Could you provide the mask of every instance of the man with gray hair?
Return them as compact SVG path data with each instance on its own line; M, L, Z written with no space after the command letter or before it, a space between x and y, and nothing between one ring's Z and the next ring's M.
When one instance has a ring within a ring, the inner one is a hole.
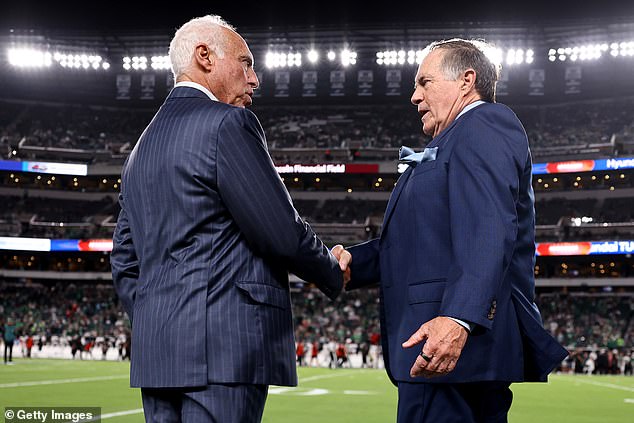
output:
M259 82L253 67L253 57L244 39L218 15L193 19L178 30L172 40L169 53L176 84L140 138L123 167L120 200L121 209L114 236L111 260L114 286L132 324L131 386L140 387L147 422L260 422L269 384L292 386L297 384L293 328L288 272L314 283L333 300L342 289L342 274L335 258L307 224L299 217L267 151L263 129L254 114L246 109Z
M521 122L508 107L494 102L498 68L486 54L491 47L484 42L455 39L432 43L417 71L411 100L420 113L424 133L433 137L422 153L403 146L399 160L409 165L397 183L387 206L380 238L345 249L340 244L332 249L345 273L346 290L380 284L382 341L386 368L391 380L398 388L398 423L435 422L506 422L512 399L509 383L527 381L545 381L549 374L568 354L544 329L534 298L535 228L531 157L527 137Z

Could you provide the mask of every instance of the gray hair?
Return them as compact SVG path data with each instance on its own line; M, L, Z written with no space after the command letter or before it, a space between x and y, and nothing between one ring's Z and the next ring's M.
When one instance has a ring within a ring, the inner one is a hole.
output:
M224 57L224 48L227 40L226 35L222 28L226 28L235 31L235 28L218 15L209 15L192 19L183 25L176 31L174 36L170 43L169 50L169 57L172 71L176 80L181 75L190 67L195 47L200 43L205 43L220 58Z
M494 60L494 47L490 44L481 40L468 40L456 38L455 39L433 42L424 49L428 52L438 49L446 51L441 61L441 67L447 78L455 79L459 77L462 72L469 68L475 70L476 76L475 87L476 91L482 98L482 100L489 102L495 102L495 93L501 65Z

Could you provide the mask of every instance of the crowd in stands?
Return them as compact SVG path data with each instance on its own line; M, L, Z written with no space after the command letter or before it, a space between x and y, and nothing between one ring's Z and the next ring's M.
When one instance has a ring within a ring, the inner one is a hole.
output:
M92 201L72 198L44 198L4 195L0 195L0 236L13 236L80 239L95 238L111 238L120 208L114 196L106 196ZM535 204L538 241L576 241L610 239L631 239L634 235L634 199L630 197L612 197L601 200L594 198L569 199L564 197L538 198ZM368 227L367 231L360 231L359 241L378 235L387 203L387 196L383 199L366 199L349 197L334 199L325 197L321 199L295 199L294 204L301 216L313 225L325 225L356 225ZM604 223L618 223L620 227L612 229L595 227ZM334 227L328 234L330 238L338 234ZM545 231L553 226L556 230ZM630 227L622 225L631 223Z
M561 293L540 294L539 301L545 327L555 336L560 343L567 346L571 355L562 363L561 370L581 374L616 374L633 375L632 361L634 357L632 346L634 338L634 300L631 293L625 294L565 295Z
M359 224L366 223L369 218L376 217L381 221L387 205L387 200L373 200L345 198L347 199L327 199L323 201L315 200L294 200L294 204L300 215L309 222L324 223L328 223Z
M292 154L293 149L307 150L300 157L308 161L322 161L328 158L319 150L344 149L351 151L349 158L354 160L354 151L371 149L389 149L383 160L393 160L392 151L403 145L419 148L430 139L422 134L420 120L415 108L406 103L397 105L351 105L298 107L257 105L253 107L265 129L270 150L278 163L297 162L298 157ZM152 117L154 110L140 109L110 109L79 105L43 104L20 104L0 102L0 141L0 145L11 143L16 146L22 139L24 146L50 147L110 152L116 154L128 152ZM513 108L525 125L534 156L548 155L548 148L566 146L590 147L597 145L610 145L614 134L627 138L632 131L634 102L629 98L544 106L518 106ZM614 147L609 154L619 154L618 148ZM18 158L32 158L32 154L21 157L18 148Z
M563 198L555 198L551 199L540 199L535 202L536 220L536 225L549 225L558 224L562 218L568 218L588 216L593 216L597 200L593 198L581 199L574 200Z
M19 282L0 281L0 332L8 324L13 325L17 340L24 351L23 356L31 356L31 349L34 345L40 350L46 345L61 346L70 346L72 357L83 358L84 354L92 355L94 347L100 349L104 346L120 348L122 353L129 353L129 325L127 319L121 312L111 284L107 285L97 284L74 284L70 282L61 282L51 285L31 284L25 285ZM128 351L124 351L127 344Z
M16 236L50 238L65 238L76 239L112 237L113 225L103 226L102 222L116 221L119 211L119 204L109 196L93 201L89 200L45 198L22 196L0 195L0 236Z
M591 295L583 294L542 293L539 297L539 304L545 325L561 344L573 347L589 348L595 350L601 348L614 349L631 348L634 341L634 296L630 293L595 294Z
M67 149L91 150L95 151L106 150L117 153L121 147L127 144L134 144L154 113L153 111L143 110L108 109L82 105L25 104L18 108L15 104L11 105L14 111L13 118L6 123L11 129L11 133L7 134L14 144L23 139L26 145ZM7 103L1 102L0 108L7 107Z
M413 106L405 105L313 106L298 108L262 105L253 107L266 130L270 150L277 164L297 162L298 157L304 157L306 162L321 162L335 156L334 150L345 149L347 160L363 157L373 149L389 149L382 158L394 160L396 148L401 145L420 146L428 140L421 132L419 119ZM0 152L8 151L9 144L16 146L21 139L27 145L75 149L106 150L116 154L129 150L152 115L154 110L136 109L126 110L75 105L14 103L2 101L0 105ZM93 201L38 199L2 196L0 200L0 236L23 236L61 238L110 238L119 209L116 200ZM534 149L546 148L550 145L605 143L613 132L626 137L632 126L633 101L629 99L612 99L600 101L550 106L519 106L514 109L524 122ZM593 223L634 222L634 200L630 197L608 198L601 201L594 199L540 199L539 194L543 192L604 189L615 190L634 188L634 180L630 172L608 175L535 175L534 185L538 200L536 205L538 225L560 225L563 235L542 235L544 241L570 239L580 240L597 238L595 233L581 229L569 231L568 218L591 217ZM325 200L295 200L299 213L311 223L365 224L374 221L367 232L360 232L359 240L380 233L380 222L387 201L369 200ZM83 192L102 192L114 198L120 187L120 180L97 177L47 176L26 174L15 177L8 172L1 172L0 185L28 189L53 189ZM331 182L327 174L317 184L314 177L286 178L285 182L290 190L320 190L391 191L396 176L384 176L386 182L375 188L373 180L352 179L347 174L345 182ZM631 233L620 231L613 234L613 239L626 239ZM17 159L24 159L18 151Z
M632 123L632 107L631 99L606 101L602 100L571 105L572 104L553 105L546 108L528 107L524 106L514 108L526 128L532 147L536 149L547 147L573 145L588 145L609 143L612 135L621 131L628 125Z
M23 345L31 338L31 346L56 345L71 347L69 355L78 352L77 358L82 358L82 352L98 354L104 346L122 349L122 360L129 352L129 323L118 302L111 284L58 282L50 284L0 281L0 331L9 321L15 326L16 338ZM312 351L316 348L323 358L317 362L335 367L348 366L347 356L351 354L369 355L371 350L380 352L380 333L378 288L343 293L333 302L314 289L305 287L292 290L293 311L298 349L298 364L311 365ZM536 300L541 310L545 328L571 351L600 354L607 350L621 358L630 354L634 345L634 292L623 290L615 293L566 293L561 291L540 293ZM368 357L367 361L357 362L371 365Z
M349 106L328 109L323 107L302 109L292 108L267 108L255 109L262 124L266 131L270 150L276 150L293 148L326 149L397 148L403 145L420 146L428 139L422 134L419 116L413 106L373 106L355 107Z

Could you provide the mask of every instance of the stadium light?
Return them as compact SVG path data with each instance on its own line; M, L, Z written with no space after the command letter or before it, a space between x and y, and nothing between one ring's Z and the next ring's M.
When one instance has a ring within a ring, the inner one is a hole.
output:
M351 51L347 49L343 49L340 54L341 60L341 64L345 67L356 64L357 57L357 53L353 51Z
M615 42L610 44L610 54L614 57L619 57L634 56L634 41L624 41L620 42Z
M301 53L286 53L268 52L265 57L265 66L268 68L280 68L293 67L295 66L300 67L302 63Z
M375 62L381 66L397 66L406 64L411 65L417 65L421 63L426 53L423 49L405 51L406 50L383 50L375 53ZM526 50L518 49L516 50L512 49L507 52L507 64L513 64L532 63L534 59L534 52L531 48ZM485 53L490 60L497 65L503 63L504 53L500 48L485 47Z
M534 61L534 51L531 49L524 50L520 48L518 49L510 49L506 51L506 59L505 63L508 65L519 65L524 63L529 64Z
M93 70L104 69L104 70L109 68L109 64L99 55L83 53L67 54L59 52L54 52L53 57L54 61L58 63L62 68L75 69L81 68L86 69L92 68Z
M25 68L49 68L55 63L65 69L82 69L105 70L109 69L110 64L100 56L92 53L67 53L57 52L53 53L45 51L29 48L11 48L8 52L9 63L14 66Z
M135 56L131 57L127 56L123 58L123 68L126 70L142 71L148 69L148 58L145 56Z
M336 58L336 53L334 51L330 50L327 54L327 57L329 61L334 61Z
M50 52L46 52L30 48L10 48L8 51L8 60L11 65L22 68L39 68L50 67L52 64L52 56Z
M418 65L422 61L423 55L423 50L386 50L382 51L376 52L376 63L379 65L391 66L407 64L412 65Z
M151 68L157 70L167 70L171 69L171 63L169 59L169 56L165 55L161 56L152 56L150 60L151 62Z
M319 58L319 55L317 51L315 50L310 50L307 54L307 58L310 63L317 63Z
M601 44L592 44L564 47L550 48L548 54L549 61L554 62L555 60L564 61L569 60L573 62L580 61L587 61L600 59L608 50L609 46L605 43Z
M498 69L504 62L504 51L500 48L491 46L487 44L480 46L484 49L484 53L487 57Z
M297 67L301 67L302 63L302 57L301 53L289 53L287 56L287 63L289 67L293 67L293 66Z

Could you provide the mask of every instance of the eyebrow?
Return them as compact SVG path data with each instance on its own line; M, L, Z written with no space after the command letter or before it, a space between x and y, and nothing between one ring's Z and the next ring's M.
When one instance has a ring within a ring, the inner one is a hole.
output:
M251 67L253 65L253 61L252 57L251 57L247 55L242 55L238 58L242 61L242 60L246 60Z
M433 79L434 75L429 73L422 73L418 79L420 81L422 81L424 79Z

